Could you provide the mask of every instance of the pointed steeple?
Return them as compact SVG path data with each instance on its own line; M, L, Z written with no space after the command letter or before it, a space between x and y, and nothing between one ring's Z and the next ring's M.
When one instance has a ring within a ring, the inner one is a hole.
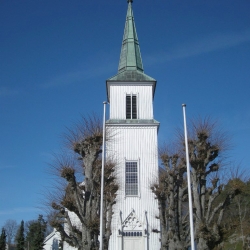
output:
M119 64L118 73L114 76L108 79L108 81L124 81L129 82L142 81L140 82L147 81L151 81L156 82L156 80L149 76L144 73L142 61L139 44L138 37L136 31L135 25L132 8L132 4L133 0L128 0L128 7L125 26L122 45Z
M118 74L126 70L137 70L141 72L143 72L143 67L142 60L140 52L139 43L134 20L132 8L132 4L133 0L128 0L128 7L125 26L122 45L119 64L118 70Z

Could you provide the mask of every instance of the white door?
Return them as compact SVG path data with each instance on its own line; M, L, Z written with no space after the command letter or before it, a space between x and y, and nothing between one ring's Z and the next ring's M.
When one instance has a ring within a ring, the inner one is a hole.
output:
M124 240L124 250L141 250L145 249L143 247L143 237L125 237L123 238Z

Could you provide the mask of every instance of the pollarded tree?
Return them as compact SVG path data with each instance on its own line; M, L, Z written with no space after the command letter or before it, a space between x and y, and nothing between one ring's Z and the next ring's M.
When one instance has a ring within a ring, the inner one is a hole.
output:
M223 235L221 229L222 218L224 212L228 207L234 196L240 192L238 188L234 187L227 191L223 199L218 203L216 200L223 189L223 184L219 185L220 180L217 174L222 165L222 156L223 151L226 147L226 138L224 134L216 129L215 123L213 123L208 119L193 122L190 127L188 142L190 163L192 169L191 174L192 191L195 238L197 245L197 249L201 250L212 249L223 240ZM186 170L185 147L183 135L177 141L176 151L163 150L160 155L164 170L160 174L159 183L152 185L152 189L159 201L160 207L160 218L162 226L162 249L186 249L190 244L189 220L188 216Z
M81 181L77 181L75 167L76 163L68 158L62 157L58 159L56 167L62 178L66 180L65 191L61 199L52 201L52 208L56 211L50 224L60 232L62 240L67 242L70 245L82 250L99 249L98 234L99 236L100 198L101 168L101 163L100 156L102 152L102 144L103 140L102 133L102 127L98 118L83 118L83 124L70 131L70 136L68 136L68 140L78 162L81 162L82 171L83 173ZM115 202L116 194L118 187L115 181L115 164L111 161L106 161L104 179L104 219L104 249L108 249L108 245L111 232L112 207Z
M162 249L175 249L180 250L185 249L189 246L188 235L189 237L188 225L187 210L186 206L187 198L187 188L185 174L186 170L184 158L179 156L182 154L169 149L165 148L160 151L160 156L163 167L160 171L159 176L159 182L152 185L151 189L158 199L160 212L159 217L161 224L161 235Z
M195 236L198 249L212 249L223 240L221 229L222 218L225 210L229 205L232 199L237 193L237 189L232 189L227 192L223 200L218 204L216 204L216 198L220 195L224 185L219 183L220 180L217 174L212 174L218 172L222 165L222 153L226 146L226 136L220 131L216 130L215 123L211 123L209 120L205 120L192 124L193 131L191 131L189 140L188 140L190 163L192 167L192 171L191 175L195 225Z

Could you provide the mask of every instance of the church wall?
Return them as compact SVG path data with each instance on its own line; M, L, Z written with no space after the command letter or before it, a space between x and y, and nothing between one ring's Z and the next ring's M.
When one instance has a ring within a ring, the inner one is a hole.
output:
M143 228L143 233L146 228L149 234L148 241L149 249L155 250L160 249L160 245L159 241L160 235L152 232L152 229L156 229L160 230L159 220L154 217L159 215L158 204L149 186L158 179L158 159L157 136L157 126L154 125L150 126L141 126L137 125L135 126L107 126L113 133L112 139L107 145L107 155L109 155L117 160L117 176L119 185L120 185L117 197L117 203L114 208L114 213L112 221L112 236L110 240L110 250L117 250L121 249L121 245L122 237L118 237L118 230L122 229L121 223L125 220L131 211L134 210L140 222L144 223ZM125 163L127 161L138 161L139 169L139 196L125 196ZM144 214L146 210L147 215ZM147 226L147 220L148 222L148 229Z
M143 84L139 86L133 85L134 86L128 85L118 84L120 85L111 85L110 88L110 119L126 119L126 95L132 94L136 94L137 95L138 105L138 119L153 119L153 115L152 94L152 85L147 85L149 86L143 85Z

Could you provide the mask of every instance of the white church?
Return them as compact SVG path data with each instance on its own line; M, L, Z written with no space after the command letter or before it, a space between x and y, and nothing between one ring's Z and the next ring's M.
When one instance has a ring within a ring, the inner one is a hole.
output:
M118 70L118 74L106 80L107 97L110 104L110 109L109 120L106 121L106 128L114 131L111 141L107 142L106 147L107 156L111 155L115 155L118 163L117 168L117 179L120 184L114 209L114 213L112 219L112 234L109 243L109 250L159 250L161 246L160 237L160 223L158 218L159 214L158 203L153 194L149 185L158 180L158 147L157 136L159 124L154 118L153 113L153 102L156 85L156 80L144 73L140 49L133 16L132 5L133 0L128 0L128 7ZM56 250L56 245L60 238L59 234L55 231L46 238L44 249L49 250ZM65 243L64 243L64 250L74 250Z

